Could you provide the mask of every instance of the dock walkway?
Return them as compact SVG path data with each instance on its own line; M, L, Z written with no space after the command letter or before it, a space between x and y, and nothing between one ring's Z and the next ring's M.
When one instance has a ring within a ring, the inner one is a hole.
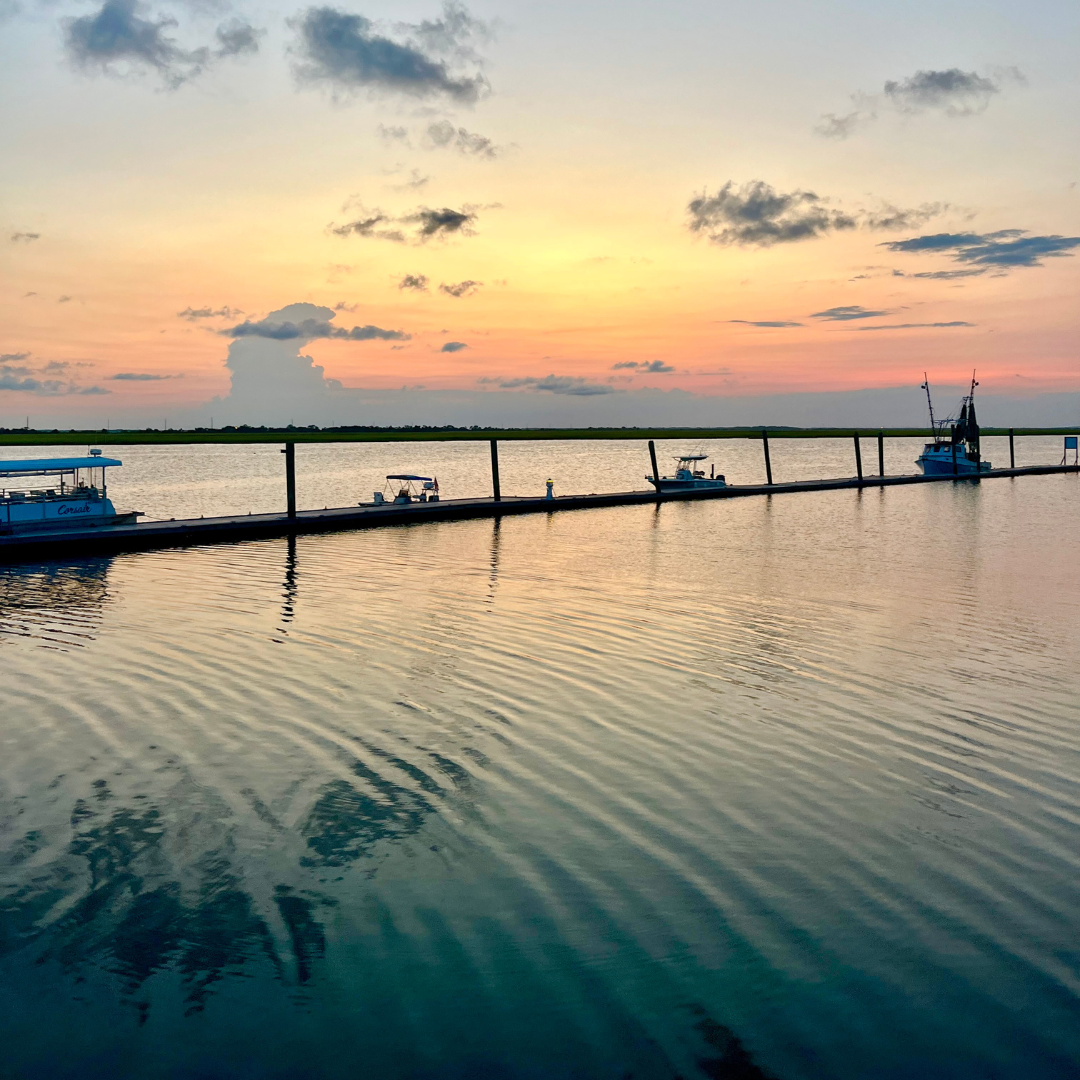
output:
M969 482L999 478L1080 472L1080 466L1066 465L998 469L973 477L907 475L858 477L753 485L732 485L722 488L670 492L640 491L562 496L552 498L515 497L464 499L422 503L374 505L299 511L291 518L287 513L239 515L180 520L150 521L133 524L0 535L0 563L26 562L57 557L215 543L305 533L561 511L846 489L879 488L920 483Z

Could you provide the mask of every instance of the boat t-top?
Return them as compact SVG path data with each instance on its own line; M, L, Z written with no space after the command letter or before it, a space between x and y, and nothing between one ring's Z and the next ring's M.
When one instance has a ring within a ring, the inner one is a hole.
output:
M974 389L978 384L973 373L969 394L963 397L958 418L948 417L939 421L935 420L928 379L924 373L924 382L921 388L926 391L934 442L926 444L916 463L925 475L972 475L990 471L992 463L982 461L980 451L980 431L976 417L974 401Z
M52 459L0 460L0 531L8 534L71 527L102 526L133 523L139 515L138 511L118 515L107 494L105 469L122 465L121 460L103 457L100 449L94 449L88 456Z
M708 459L708 455L699 452L696 454L688 453L676 457L677 466L673 477L660 477L658 482L653 476L647 476L646 480L655 485L662 491L667 490L672 491L692 489L712 489L726 487L725 476L715 474L715 465L711 466L708 477L699 465Z
M388 474L386 478L386 484L383 490L374 492L374 505L384 505L389 502L396 504L407 504L415 502L436 502L440 501L438 479L433 477L427 477L411 474Z

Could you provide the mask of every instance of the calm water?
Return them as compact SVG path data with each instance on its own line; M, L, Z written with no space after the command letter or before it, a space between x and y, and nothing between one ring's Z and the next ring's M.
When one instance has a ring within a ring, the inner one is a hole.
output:
M862 492L847 491L406 527L0 570L0 1077L396 1078L1075 1078L1080 1061L1080 479L1055 476ZM128 489L154 517L245 508L243 498L276 498L282 460L274 448L212 449L183 476L154 476L173 449L124 448ZM508 490L566 472L557 490L576 490L572 448L506 451ZM381 470L418 467L384 447L358 448L329 463L363 497ZM440 447L439 481L482 484L485 447ZM641 447L604 452L593 476L644 475ZM757 445L720 448L731 479L758 479ZM810 448L778 447L777 479L808 467ZM835 445L835 467L808 473L851 473L850 446Z

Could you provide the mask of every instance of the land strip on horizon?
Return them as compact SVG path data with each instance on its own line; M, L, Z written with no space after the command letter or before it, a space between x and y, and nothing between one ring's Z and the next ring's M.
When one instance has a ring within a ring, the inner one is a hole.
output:
M97 429L53 431L0 430L0 446L79 445L89 443L104 445L201 444L376 442L456 441L636 440L640 439L689 440L749 439L760 440L765 432L770 439L878 437L895 438L933 438L933 431L923 428L795 428L791 427L717 428L672 428L503 429L373 428L360 430L281 428L238 430L133 430ZM1073 427L1053 427L981 428L982 436L1035 436L1077 435L1080 425Z

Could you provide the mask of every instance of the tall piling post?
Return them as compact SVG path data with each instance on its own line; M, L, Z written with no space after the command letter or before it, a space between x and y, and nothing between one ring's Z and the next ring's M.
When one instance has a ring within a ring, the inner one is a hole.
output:
M884 458L884 439L883 432L879 431L877 438L878 448L879 477L885 477Z
M773 478L772 474L770 453L767 430L762 429L762 438L767 481L768 486L773 486Z
M1010 469L1015 469L1014 437L1014 428L1009 428L1009 449Z
M863 474L861 452L860 436L857 431L853 436L857 474L858 480L861 485L863 479Z
M955 436L955 425L951 425L951 444L952 466L952 472L954 476L958 474L957 455Z
M648 440L648 447L652 469L653 483L658 494L661 492L660 480L660 476L656 457L655 444L653 440Z
M287 515L290 520L296 520L296 489L295 466L295 442L287 442L281 452L285 455L286 475Z
M498 454L498 441L491 438L490 443L491 466L493 494L493 501L501 501L501 493Z

